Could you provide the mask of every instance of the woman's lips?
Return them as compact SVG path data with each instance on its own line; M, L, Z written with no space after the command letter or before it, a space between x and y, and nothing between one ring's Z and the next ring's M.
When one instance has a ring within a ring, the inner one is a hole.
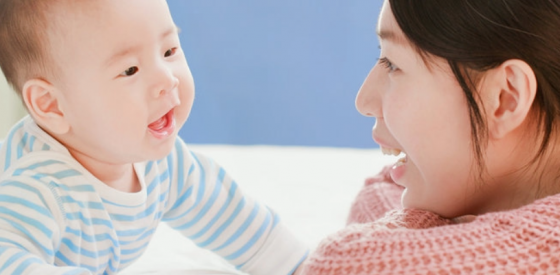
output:
M399 180L404 174L406 170L406 164L408 160L407 155L399 149L381 146L381 150L384 155L396 156L399 157L395 164L392 167L390 171L391 178L392 178L394 182L398 182Z

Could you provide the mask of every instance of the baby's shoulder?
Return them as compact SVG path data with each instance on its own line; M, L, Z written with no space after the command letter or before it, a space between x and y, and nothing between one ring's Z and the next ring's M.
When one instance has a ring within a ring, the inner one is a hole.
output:
M49 193L56 197L61 197L73 190L84 189L89 189L94 192L93 187L86 187L89 185L79 184L87 182L84 173L71 157L53 152L36 152L25 156L12 163L9 168L0 174L0 188L5 188L9 186L27 190L33 190L38 193L47 194Z
M5 171L9 170L22 159L29 156L34 157L38 154L64 154L69 155L68 150L60 143L43 130L28 116L27 116L13 126L6 136L4 140L0 141L0 174L4 174Z

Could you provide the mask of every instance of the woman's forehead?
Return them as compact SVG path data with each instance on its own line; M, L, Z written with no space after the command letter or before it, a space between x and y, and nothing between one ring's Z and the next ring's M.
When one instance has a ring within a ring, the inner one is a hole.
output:
M380 14L378 24L376 30L376 32L380 40L386 40L396 44L404 45L408 43L407 42L405 37L402 31L399 27L393 14L391 10L389 2L385 1Z

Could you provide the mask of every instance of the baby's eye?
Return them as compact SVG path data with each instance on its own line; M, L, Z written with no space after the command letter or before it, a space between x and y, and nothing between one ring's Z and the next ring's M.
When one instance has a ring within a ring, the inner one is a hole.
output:
M135 74L139 71L138 67L134 66L131 67L124 71L119 75L123 76L131 76Z
M176 47L169 49L165 52L164 57L168 57L174 55L176 53L177 49Z

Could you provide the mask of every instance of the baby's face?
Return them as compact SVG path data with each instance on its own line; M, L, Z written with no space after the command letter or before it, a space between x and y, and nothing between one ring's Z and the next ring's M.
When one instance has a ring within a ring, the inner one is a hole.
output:
M69 11L57 15L59 22L49 36L52 57L63 73L51 82L61 93L60 106L71 127L70 132L62 140L70 150L109 163L129 163L162 158L169 153L179 130L189 116L194 96L194 83L180 44L177 29L171 17L165 0L98 0L79 3Z

